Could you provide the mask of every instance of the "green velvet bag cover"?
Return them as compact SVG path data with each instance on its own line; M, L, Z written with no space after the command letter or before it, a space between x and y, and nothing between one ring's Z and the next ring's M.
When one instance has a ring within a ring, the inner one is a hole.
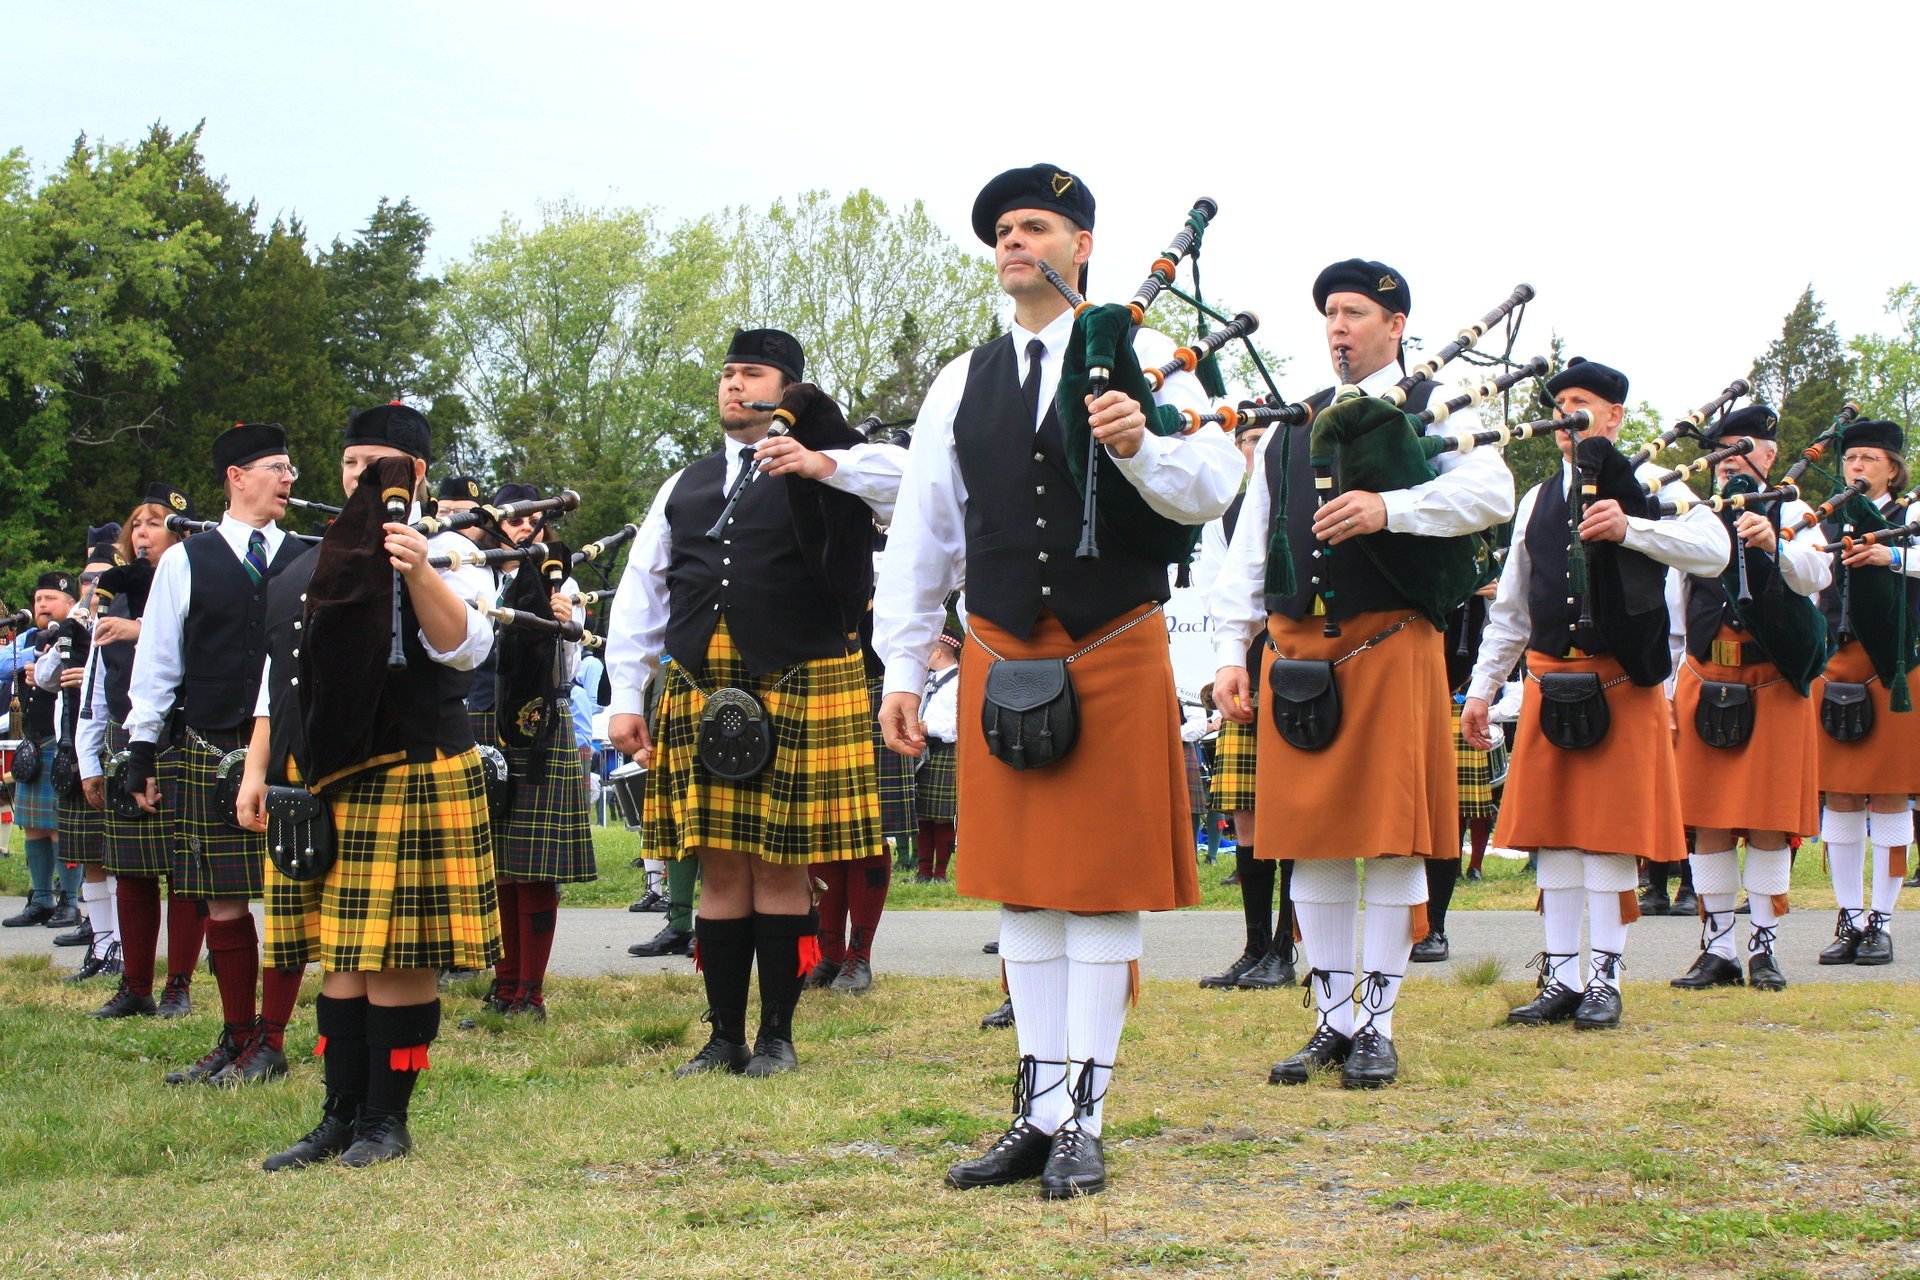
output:
M1887 569L1874 568L1852 571L1848 612L1857 638L1864 645L1880 678L1888 684L1893 711L1905 711L1911 708L1906 672L1916 662L1916 634L1908 591L1908 579ZM1870 532L1896 527L1865 497L1857 496L1848 500L1838 514L1841 522L1857 532Z
M1110 371L1108 389L1127 393L1142 406L1150 433L1163 437L1180 434L1186 424L1174 408L1156 405L1131 343L1132 315L1124 305L1105 303L1077 314L1064 357L1056 398L1059 421L1063 431L1067 461L1078 490L1084 498L1090 434L1085 398L1090 394L1089 367L1104 367ZM1181 524L1155 512L1103 448L1098 455L1099 477L1097 492L1098 537L1112 537L1134 554L1172 565L1188 563L1201 536L1201 526Z
M1410 488L1438 477L1421 442L1424 432L1416 419L1379 397L1361 396L1333 404L1316 418L1309 438L1313 465L1333 464L1337 492L1352 490L1379 492ZM1361 550L1394 588L1442 630L1451 611L1495 576L1492 544L1482 536L1430 537L1381 530L1360 538Z
M1760 643L1771 661L1802 696L1809 696L1811 681L1823 671L1833 651L1831 638L1817 601L1792 590L1786 583L1772 557L1755 549L1741 547L1728 522L1736 551L1745 556L1751 600L1743 606L1738 599L1738 568L1731 560L1719 578L1742 626ZM1760 491L1758 482L1748 475L1736 475L1724 486L1723 493L1729 496Z

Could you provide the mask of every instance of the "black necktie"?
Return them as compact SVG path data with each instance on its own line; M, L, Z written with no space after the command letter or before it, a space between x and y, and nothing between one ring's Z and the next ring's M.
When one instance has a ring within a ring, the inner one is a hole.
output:
M1037 425L1039 414L1041 375L1041 364L1046 350L1044 342L1038 338L1034 338L1027 344L1028 370L1022 388L1024 399L1027 407L1029 424Z

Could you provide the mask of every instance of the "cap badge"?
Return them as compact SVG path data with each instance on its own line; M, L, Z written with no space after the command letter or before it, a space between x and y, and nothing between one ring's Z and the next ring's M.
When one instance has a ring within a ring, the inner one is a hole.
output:
M476 481L468 480L467 486L471 498L478 500L480 492Z
M1064 197L1072 187L1075 181L1072 175L1056 172L1053 176L1051 182L1052 190L1057 197Z
M1399 286L1399 282L1390 274L1385 274L1380 279L1376 287L1378 292L1390 292L1396 290Z
M187 499L183 494L177 491L171 491L168 496L168 503L177 511L184 511L187 506Z

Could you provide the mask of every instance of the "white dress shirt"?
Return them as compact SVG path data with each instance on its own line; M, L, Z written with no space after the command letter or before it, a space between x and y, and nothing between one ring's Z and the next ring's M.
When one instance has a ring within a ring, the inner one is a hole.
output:
M956 743L958 735L958 667L949 667L939 671L929 671L924 688L920 715L929 740L937 740L949 745Z
M1534 486L1522 499L1515 517L1513 534L1496 596L1491 605L1467 696L1491 702L1527 647L1531 626L1528 590L1531 566L1524 538L1542 486ZM1718 515L1705 506L1693 506L1678 518L1650 519L1630 516L1623 545L1684 574L1713 575L1728 563L1732 543ZM1558 482L1565 491L1572 484L1573 466L1564 459ZM1648 462L1636 473L1644 480L1662 473L1662 467Z
M611 689L610 714L643 714L646 688L658 671L670 612L667 572L672 560L671 534L664 509L685 472L684 468L668 478L658 490L634 541L609 616L605 657ZM834 472L819 482L862 499L880 525L889 525L895 517L895 498L908 458L907 451L896 445L864 443L826 451L836 464ZM725 443L725 467L721 482L722 493L728 491L744 465L743 444L730 440Z
M946 596L965 585L965 516L968 495L957 457L953 428L971 364L971 351L948 364L937 377L922 404L875 595L874 647L885 663L884 692L921 692L930 652L944 624ZM1227 431L1205 426L1192 435L1159 437L1149 431L1133 458L1110 457L1152 510L1164 517L1192 526L1220 517L1238 490L1246 464ZM1037 337L1044 345L1035 432L1054 399L1074 316L1065 310L1036 335L1014 323L1011 332L1019 379L1027 377L1027 343ZM1196 376L1176 371L1154 396L1155 403L1204 412L1211 407ZM1176 344L1155 330L1140 328L1134 332L1133 348L1143 368L1156 368L1172 357Z
M142 632L131 675L130 692L131 707L126 727L132 741L158 742L165 722L176 703L185 668L182 640L192 594L191 569L183 541L165 551L157 564L142 622ZM243 560L254 528L224 512L215 529L239 562ZM272 520L258 530L264 537L266 559L270 565L278 554L286 534Z
M1464 455L1452 450L1432 459L1437 478L1409 488L1382 492L1388 531L1426 536L1464 536L1507 521L1514 511L1514 481L1498 449L1478 448ZM1268 483L1266 453L1288 428L1269 429L1259 441L1247 493L1223 565L1208 593L1208 609L1217 631L1216 656L1219 667L1243 666L1250 643L1266 628L1267 616L1264 601L1268 546L1274 506ZM1397 364L1390 364L1360 380L1359 387L1370 396L1384 393L1403 377ZM1443 428L1428 427L1429 435L1479 430L1482 423L1475 408L1452 413ZM1313 501L1311 492L1292 495L1293 501Z
M1782 579L1792 592L1814 598L1833 581L1833 558L1815 541L1802 537L1793 540L1779 539L1777 564ZM1687 619L1693 587L1692 576L1675 568L1669 572L1666 589L1669 618L1669 649L1676 672L1686 655ZM1811 509L1798 499L1782 504L1781 525L1791 527ZM1675 685L1670 676L1667 685L1670 695ZM1730 537L1729 559L1721 567L1731 563L1732 541Z

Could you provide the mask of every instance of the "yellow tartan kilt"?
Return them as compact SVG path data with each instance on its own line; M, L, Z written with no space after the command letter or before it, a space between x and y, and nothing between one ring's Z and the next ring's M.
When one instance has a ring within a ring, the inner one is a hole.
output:
M1465 819L1493 818L1497 816L1498 809L1493 797L1491 759L1491 753L1470 747L1463 738L1461 727L1462 704L1455 702L1452 711L1452 731L1459 798L1458 802L1460 816ZM1500 726L1494 726L1495 735L1500 733Z
M1224 718L1216 738L1211 784L1212 809L1225 814L1252 811L1255 805L1257 722L1244 724Z
M646 779L642 841L650 856L677 859L704 847L742 851L782 865L837 861L885 854L870 722L873 714L860 653L806 662L781 684L783 673L750 677L723 621L717 624L697 682L674 661L663 667L655 758ZM752 778L733 782L711 776L697 758L698 722L707 694L727 686L748 690L761 702L774 729L774 751L766 768Z
M473 970L491 967L501 957L501 937L492 848L481 767L477 752L471 748L453 757L440 752L430 764L398 764L349 779L328 791L338 855L328 873L315 880L297 884L267 865L265 963L290 968L317 960L327 972L452 968Z

